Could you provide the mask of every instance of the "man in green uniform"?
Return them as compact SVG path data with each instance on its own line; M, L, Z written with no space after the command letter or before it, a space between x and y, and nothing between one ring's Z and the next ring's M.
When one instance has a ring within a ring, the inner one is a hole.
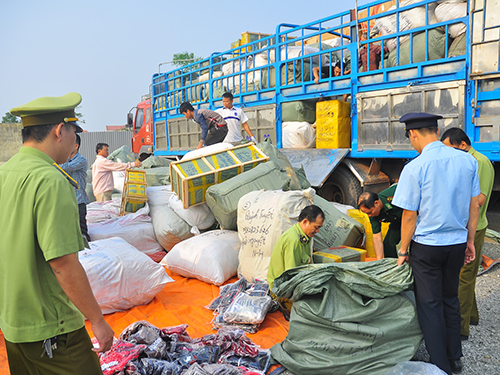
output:
M390 187L382 191L378 195L372 192L365 192L361 194L358 200L358 209L369 216L372 227L373 235L373 244L377 260L381 259L385 256L387 258L398 258L396 249L396 245L401 241L401 219L403 210L397 207L392 205L393 197L398 184L394 184ZM388 231L384 239L382 239L381 222L390 222Z
M478 222L474 238L474 245L476 252L475 259L471 262L464 265L461 269L459 283L459 295L461 318L461 336L463 340L468 339L470 324L477 325L479 321L479 317L475 295L475 287L478 270L482 260L481 252L488 223L486 213L491 194L494 181L494 169L491 163L487 157L473 149L469 138L463 130L459 128L450 128L443 133L441 140L445 145L466 151L472 155L478 161L478 174L480 187L479 202L480 209Z
M100 308L95 299L85 272L78 259L78 251L83 249L83 241L80 229L77 203L72 184L76 183L56 165L66 162L75 144L76 132L83 131L77 124L74 109L81 101L81 96L75 92L59 97L46 97L37 99L10 111L13 115L21 116L23 125L22 135L23 145L19 152L0 168L0 254L0 327L5 339L11 374L102 374L96 353L108 350L111 346L114 332L104 319ZM84 315L90 322L100 348L94 349L84 325Z
M267 276L267 280L272 290L274 279L281 275L285 271L292 268L310 263L312 262L312 237L318 233L323 224L325 217L324 212L316 205L304 207L299 216L298 222L282 234L274 246L272 252Z

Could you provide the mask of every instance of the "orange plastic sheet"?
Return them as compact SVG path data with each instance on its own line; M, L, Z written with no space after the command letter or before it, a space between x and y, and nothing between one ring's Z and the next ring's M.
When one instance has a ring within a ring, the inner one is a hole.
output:
M187 331L192 338L197 338L207 334L214 333L211 322L214 317L213 312L205 308L219 293L219 287L194 279L188 279L168 271L167 272L176 282L166 284L162 291L147 305L138 306L122 312L105 315L105 319L113 329L116 337L129 325L140 320L144 320L160 328L184 324L189 324ZM275 312L268 315L256 334L246 334L254 343L265 349L283 341L288 333L288 323L284 318L281 312ZM9 374L9 371L3 336L0 332L0 374ZM86 327L90 336L93 337L90 323L86 321ZM228 283L238 281L234 277Z

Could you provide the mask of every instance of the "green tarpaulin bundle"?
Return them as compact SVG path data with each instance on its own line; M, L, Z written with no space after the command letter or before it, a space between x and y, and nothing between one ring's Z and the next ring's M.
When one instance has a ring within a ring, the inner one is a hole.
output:
M303 375L334 375L350 374L383 375L398 363L410 360L416 352L422 340L422 336L418 321L414 304L414 296L411 290L413 279L410 267L406 263L398 267L396 259L385 259L373 262L337 263L302 266L286 271L275 280L273 290L276 296L293 300L290 318L289 333L283 342L272 347L271 352L274 359L293 373Z

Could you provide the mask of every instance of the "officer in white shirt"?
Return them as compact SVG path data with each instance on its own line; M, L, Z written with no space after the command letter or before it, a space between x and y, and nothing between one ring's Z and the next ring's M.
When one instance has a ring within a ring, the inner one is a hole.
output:
M235 107L233 105L233 95L229 92L223 93L223 107L216 110L224 119L228 126L228 133L223 142L228 143L235 145L239 144L243 138L241 134L241 124L248 135L253 142L257 143L255 138L252 133L248 124L248 118L241 108Z

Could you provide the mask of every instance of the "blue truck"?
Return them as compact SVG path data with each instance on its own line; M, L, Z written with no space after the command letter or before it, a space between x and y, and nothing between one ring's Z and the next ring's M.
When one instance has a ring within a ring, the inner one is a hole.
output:
M495 165L496 174L493 201L498 196L499 182L496 162L500 160L500 87L499 54L500 19L495 0L444 1L418 0L381 0L301 25L279 23L274 34L226 51L213 53L210 57L171 71L154 73L152 80L151 95L152 146L146 146L159 156L171 157L180 156L197 146L200 130L197 124L184 118L178 111L181 102L188 101L196 108L216 109L222 106L222 94L229 90L234 96L234 104L242 107L249 118L249 124L258 141L268 138L285 153L295 166L303 165L308 179L322 196L330 200L355 206L358 195L363 191L380 191L396 181L405 163L417 155L404 134L404 125L398 119L408 112L427 112L444 116L438 123L441 132L450 127L460 127L468 134L474 148L487 156ZM282 125L286 107L314 108L316 102L325 99L337 99L350 101L350 147L333 149L284 149ZM340 75L332 74L335 66L342 68Z

